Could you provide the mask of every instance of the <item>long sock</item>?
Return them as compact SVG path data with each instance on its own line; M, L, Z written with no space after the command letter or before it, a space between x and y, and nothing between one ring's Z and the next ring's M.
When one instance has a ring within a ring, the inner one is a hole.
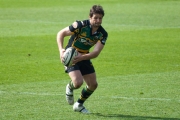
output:
M76 89L73 84L72 79L69 83L69 89L73 90Z
M81 95L77 102L83 104L88 97L89 99L89 97L94 91L89 90L87 87L88 86L84 87L81 93Z

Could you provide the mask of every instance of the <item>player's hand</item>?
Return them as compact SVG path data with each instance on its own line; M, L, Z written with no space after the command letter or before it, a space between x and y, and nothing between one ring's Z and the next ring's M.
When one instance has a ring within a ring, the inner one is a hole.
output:
M65 51L65 49L61 49L60 52L60 59L62 64L62 61L64 61L63 55Z
M74 58L72 63L74 66L77 62L82 61L82 54L78 52L78 55L75 57Z

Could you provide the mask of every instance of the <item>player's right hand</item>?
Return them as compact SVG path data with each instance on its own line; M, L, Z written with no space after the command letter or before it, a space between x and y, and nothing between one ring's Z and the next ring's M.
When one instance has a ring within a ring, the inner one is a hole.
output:
M60 52L60 59L62 64L62 61L64 61L63 55L65 51L65 49L61 49Z

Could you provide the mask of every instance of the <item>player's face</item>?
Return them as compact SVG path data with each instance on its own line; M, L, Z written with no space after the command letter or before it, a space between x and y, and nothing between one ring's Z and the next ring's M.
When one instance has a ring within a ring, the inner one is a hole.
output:
M101 25L103 17L101 14L93 14L92 18L91 16L90 18L90 22L93 27L99 27Z

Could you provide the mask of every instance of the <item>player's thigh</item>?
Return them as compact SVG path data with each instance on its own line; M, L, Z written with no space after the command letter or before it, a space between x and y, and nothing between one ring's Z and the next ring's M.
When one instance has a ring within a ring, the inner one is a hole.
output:
M90 73L92 74L88 74L83 76L84 80L88 86L89 89L91 90L95 90L97 88L98 84L96 78L96 73Z
M75 70L73 71L72 71L68 73L70 78L71 78L72 81L74 85L74 87L80 87L83 83L83 77L80 71L81 70Z

